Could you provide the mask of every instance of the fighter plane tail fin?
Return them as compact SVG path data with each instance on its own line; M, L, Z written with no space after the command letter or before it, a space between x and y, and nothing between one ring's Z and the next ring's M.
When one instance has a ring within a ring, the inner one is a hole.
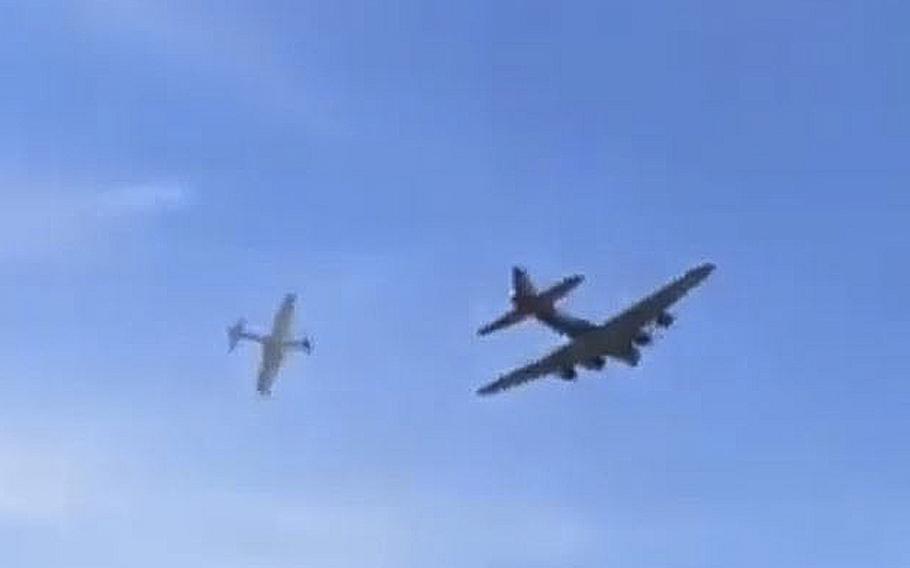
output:
M228 339L228 353L232 352L236 347L239 342L244 336L245 332L246 320L242 318L227 329Z

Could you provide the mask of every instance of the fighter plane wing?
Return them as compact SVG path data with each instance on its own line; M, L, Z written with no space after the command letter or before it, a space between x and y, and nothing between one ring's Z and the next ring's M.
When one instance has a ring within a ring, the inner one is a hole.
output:
M604 327L616 329L620 333L629 334L629 341L647 325L653 322L671 306L681 299L689 291L697 286L713 272L715 265L707 263L690 270L680 277L632 306L606 323Z
M491 395L546 376L556 372L565 367L573 367L577 362L573 356L572 343L560 348L539 360L505 374L495 381L477 390L477 395Z
M477 333L481 336L484 336L519 323L527 317L527 314L523 314L514 310L507 313L498 319L480 328Z

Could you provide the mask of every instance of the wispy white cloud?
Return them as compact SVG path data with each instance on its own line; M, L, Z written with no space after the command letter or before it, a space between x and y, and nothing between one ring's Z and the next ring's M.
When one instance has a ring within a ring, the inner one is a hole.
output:
M185 186L178 184L143 184L125 186L103 191L51 191L40 189L28 192L16 191L4 199L4 206L0 213L0 260L25 260L46 259L84 249L98 239L102 240L119 225L125 222L143 222L161 215L183 209L189 205L191 196Z
M177 184L148 184L142 185L127 186L109 191L102 192L94 196L94 205L96 214L100 216L130 216L154 214L178 210L182 209L188 205L191 197L185 186Z
M292 119L303 120L308 127L335 133L340 125L329 117L332 106L320 92L312 72L304 78L299 61L289 62L278 55L283 52L272 33L256 25L255 20L238 13L228 5L219 3L206 6L197 2L169 3L146 0L81 0L76 4L80 21L92 35L145 51L180 68L189 68L204 81L220 80L229 82L233 88L229 93L254 104L258 109L278 114L285 120Z
M55 524L63 522L75 512L81 502L80 485L81 474L75 462L63 449L44 444L3 439L0 443L0 520L20 524Z
M506 499L452 496L440 487L426 487L424 491L388 492L380 494L339 491L337 487L302 493L290 490L273 495L239 490L226 491L156 485L126 488L113 481L100 486L93 511L77 520L68 554L93 556L109 541L118 542L142 560L134 566L156 566L162 563L179 568L199 565L199 561L220 566L317 566L344 568L368 565L382 567L425 566L444 559L449 566L508 565L569 565L599 544L599 531L587 520L563 508L527 500L520 503Z

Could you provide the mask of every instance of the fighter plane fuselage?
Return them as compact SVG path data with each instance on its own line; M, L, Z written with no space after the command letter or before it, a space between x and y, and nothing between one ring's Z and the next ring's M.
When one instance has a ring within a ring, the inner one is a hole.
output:
M262 339L262 359L257 382L257 389L260 393L265 395L269 394L271 387L284 360L287 349L287 344L291 337L296 294L287 294L274 318L271 333Z
M294 316L294 309L296 298L296 294L287 294L283 300L279 309L275 316L270 337L275 339L279 345L283 342L289 340L291 336Z

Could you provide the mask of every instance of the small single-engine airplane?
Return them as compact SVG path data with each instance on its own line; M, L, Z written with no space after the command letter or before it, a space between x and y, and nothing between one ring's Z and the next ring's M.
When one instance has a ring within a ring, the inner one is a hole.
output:
M292 328L294 317L296 294L286 294L274 318L272 329L270 335L261 335L249 332L246 328L246 321L241 319L227 330L230 353L242 339L259 343L262 347L262 359L258 374L257 391L261 396L269 396L279 370L288 351L302 351L310 354L312 347L310 340L305 337L298 340L292 338Z
M478 335L484 336L519 323L532 316L542 320L556 315L556 304L563 299L584 280L582 275L574 275L566 278L542 292L538 292L526 271L519 267L513 267L512 272L512 288L511 297L512 309L496 320L478 329Z
M707 263L690 270L680 277L601 325L568 315L547 306L543 310L529 313L548 326L570 338L570 342L537 361L508 373L477 391L479 395L490 395L548 375L553 374L566 381L574 381L577 377L576 365L591 370L602 370L606 364L608 356L634 367L638 365L641 355L639 348L650 344L653 340L652 329L656 327L668 328L676 319L666 310L681 299L687 292L700 284L714 271L715 265Z

